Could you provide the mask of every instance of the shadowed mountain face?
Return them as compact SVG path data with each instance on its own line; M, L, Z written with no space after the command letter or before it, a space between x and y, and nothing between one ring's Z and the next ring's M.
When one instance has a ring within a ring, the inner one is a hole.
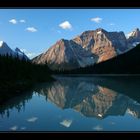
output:
M19 48L14 49L16 50L14 51L8 46L6 42L2 41L0 41L0 55L4 56L8 55L13 57L17 57L17 55L19 59L23 59L28 60L30 59L24 54L26 53L22 52Z
M88 117L94 117L99 118L101 119L111 115L115 116L120 115L125 115L126 112L129 113L138 118L140 117L140 106L139 101L140 103L140 96L138 99L136 96L138 102L135 102L135 97L131 96L129 98L129 91L131 87L127 90L123 89L123 85L119 86L121 84L119 84L121 80L119 79L115 79L114 82L112 79L106 80L106 78L98 78L82 77L84 78L76 77L71 78L65 77L57 77L57 81L45 86L36 89L37 92L47 97L45 98L48 99L59 107L63 109L70 108L72 108L77 111ZM116 85L115 89L114 86L112 89L107 87L106 85L111 85L113 81L113 84L117 84ZM137 95L137 92L133 93ZM136 85L136 89L137 87L139 85Z
M70 74L68 73L75 74L139 74L140 72L140 44L138 44L138 45L126 52L113 58L103 62L90 66L83 68L81 68L69 71L62 72L60 73Z

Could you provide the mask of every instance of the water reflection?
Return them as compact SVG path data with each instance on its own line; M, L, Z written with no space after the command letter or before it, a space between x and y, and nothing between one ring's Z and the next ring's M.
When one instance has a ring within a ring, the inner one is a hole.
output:
M10 110L15 109L16 109L19 113L22 109L24 112L26 103L32 99L32 94L33 96L32 91L31 91L29 92L28 92L19 96L8 101L4 104L0 104L0 114L2 118L6 115L7 118L11 117L10 116ZM18 127L14 126L10 129L15 129Z
M139 79L134 78L135 80L135 85L132 77L130 78L128 79L131 79L129 82L127 77L110 79L105 78L89 77L57 77L57 81L54 82L48 85L42 85L42 87L35 89L37 92L45 96L48 101L48 99L62 109L71 108L79 112L85 116L88 117L95 117L101 119L102 119L108 116L115 116L119 115L123 116L126 112L129 113L135 117L140 118L140 104L138 103L140 98L137 98L137 102L136 100L133 100L140 95L137 95L140 91L138 87L139 83L138 81ZM108 88L112 85L112 89ZM126 81L122 82L122 79ZM133 88L133 93L132 91Z
M0 106L0 112L1 116L6 115L9 117L10 112L8 111L14 109L15 107L18 111L26 109L25 108L25 104L32 99L33 93L37 92L40 95L44 96L46 99L46 101L50 101L58 107L64 109L64 110L70 108L78 112L87 117L92 117L100 119L104 119L108 116L118 116L118 115L122 116L128 113L132 115L137 118L140 118L140 98L139 94L140 90L139 84L140 86L140 78L134 77L136 78L130 77L120 77L122 78L116 77L113 78L101 77L54 77L57 79L55 82L44 84L37 86L31 91L6 103L6 104ZM72 124L71 120L65 120L60 123L60 124L65 126L68 127ZM33 117L28 119L28 122L32 122L37 121L38 117ZM17 129L17 126L14 126L10 128L13 130ZM96 126L98 127L92 129L103 129L99 126Z

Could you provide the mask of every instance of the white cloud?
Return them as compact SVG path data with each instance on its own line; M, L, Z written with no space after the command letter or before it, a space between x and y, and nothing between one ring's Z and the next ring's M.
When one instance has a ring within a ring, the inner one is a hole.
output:
M103 19L99 17L94 17L96 18L91 18L91 22L92 21L96 23L101 23L101 22Z
M72 26L69 21L66 21L62 22L60 25L59 23L59 27L65 30L73 28L72 27Z
M23 19L19 20L20 23L24 23L27 22Z
M17 20L16 19L12 19L8 21L13 24L17 24Z
M37 32L37 29L34 27L27 27L26 30L30 32Z

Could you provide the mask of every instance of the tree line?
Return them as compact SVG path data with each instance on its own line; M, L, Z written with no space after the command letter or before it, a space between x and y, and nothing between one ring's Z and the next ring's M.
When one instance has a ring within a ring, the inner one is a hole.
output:
M61 70L63 71L57 70L53 71L53 73L58 74L140 74L140 45L137 45L136 47L123 54L117 56L113 58L106 61L100 63L96 63L93 65L88 66L83 68L79 68L71 70Z
M29 60L24 59L24 56L21 60L17 54L17 57L13 57L9 55L3 56L0 55L0 102L7 100L7 99L13 97L11 96L19 94L22 92L32 87L35 83L40 82L45 82L52 81L53 79L51 76L51 71L48 67L47 65L40 65L34 64Z

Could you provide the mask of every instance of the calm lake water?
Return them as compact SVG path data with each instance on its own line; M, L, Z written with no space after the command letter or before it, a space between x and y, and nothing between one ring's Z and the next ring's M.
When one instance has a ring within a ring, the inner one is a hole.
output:
M121 76L101 77L89 75L90 76L66 77L55 76L57 80L51 83L42 84L35 86L32 90L27 92L21 96L15 98L0 106L0 131L140 131L140 77L130 76Z

